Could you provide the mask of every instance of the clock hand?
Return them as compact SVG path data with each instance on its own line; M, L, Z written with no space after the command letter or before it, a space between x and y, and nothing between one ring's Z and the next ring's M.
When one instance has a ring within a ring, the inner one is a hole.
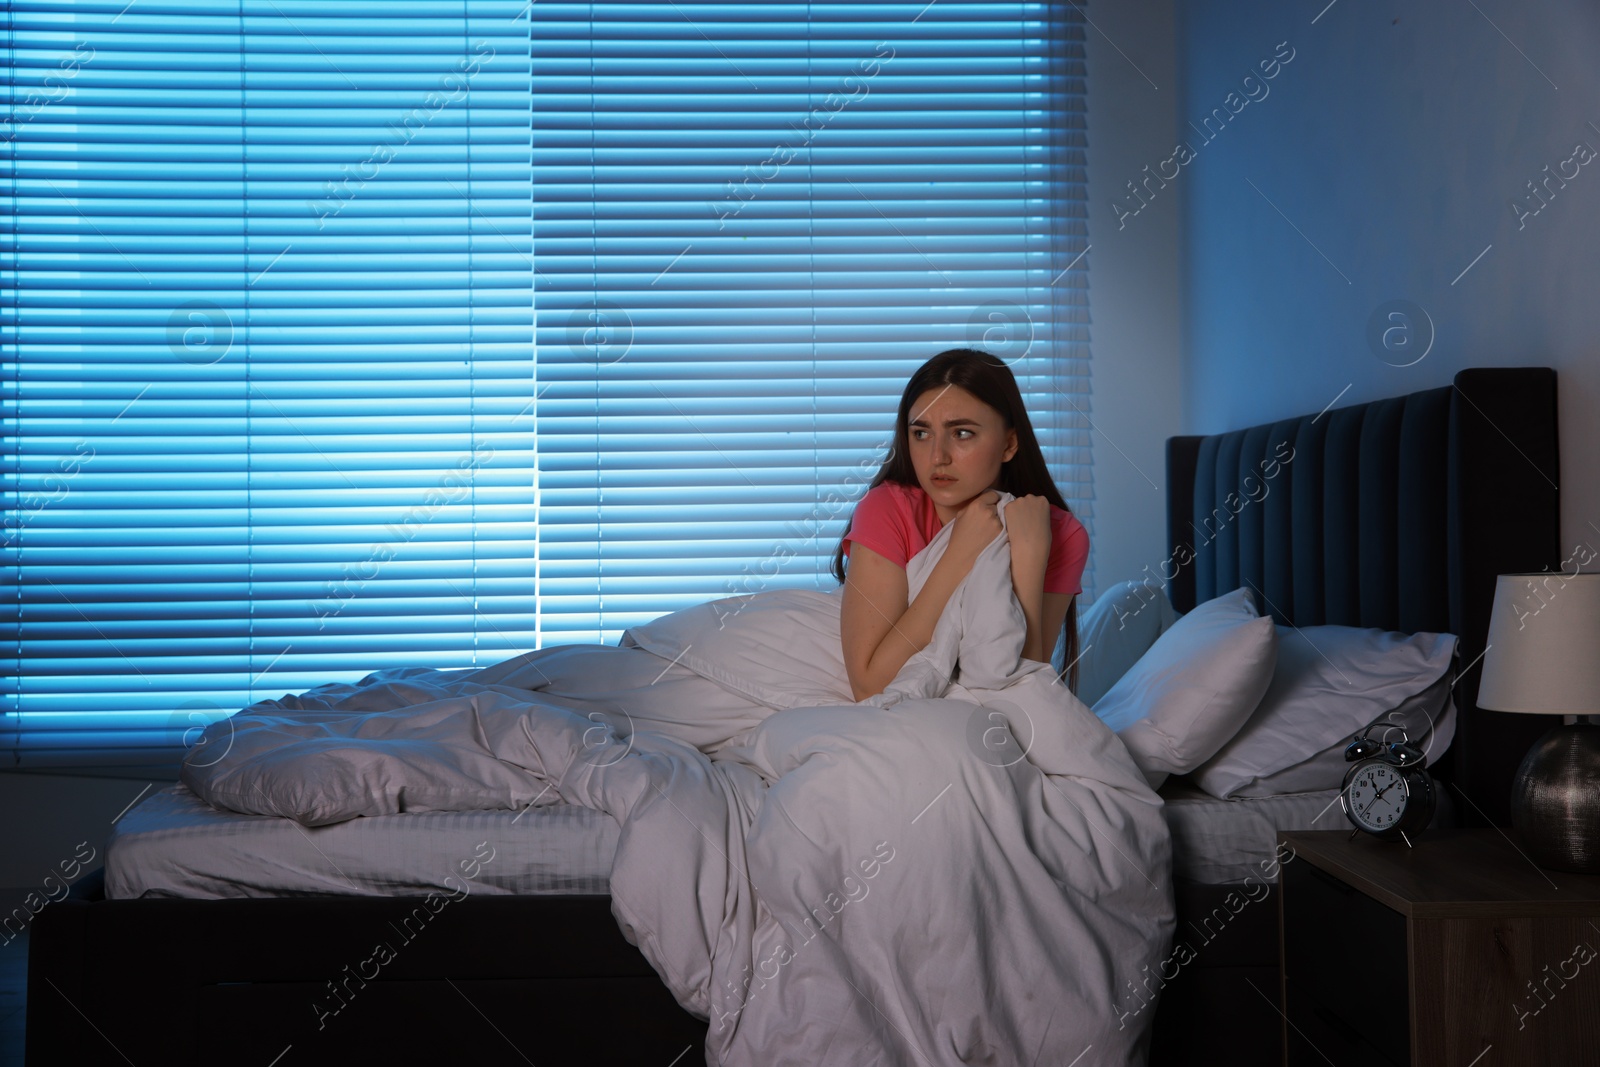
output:
M1377 801L1381 799L1385 793L1401 780L1397 778L1381 789L1377 790L1367 806L1362 809L1360 815L1366 815Z
M1375 799L1381 796L1390 789L1397 785L1401 784L1403 779L1397 777L1381 790L1379 790Z

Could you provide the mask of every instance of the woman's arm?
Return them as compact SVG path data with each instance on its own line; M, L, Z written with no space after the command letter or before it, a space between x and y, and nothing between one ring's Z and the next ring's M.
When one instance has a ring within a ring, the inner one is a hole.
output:
M1026 659L1049 663L1072 599L1070 594L1045 593L1043 586L1052 544L1050 505L1044 497L1030 495L1014 499L1006 508L1006 526L1011 549L1011 568L1013 587L1026 618L1026 635L1022 656Z
M1050 663L1058 639L1062 631L1068 611L1074 598L1072 594L1043 593L1043 621L1039 633L1039 644L1033 644L1033 630L1029 631L1029 643L1024 646L1023 658Z
M993 498L987 493L973 501L956 518L949 545L914 600L908 602L909 587L905 569L859 543L853 544L841 608L841 636L846 670L854 697L859 701L883 691L910 658L927 646L950 596L968 574L979 553L1001 530Z

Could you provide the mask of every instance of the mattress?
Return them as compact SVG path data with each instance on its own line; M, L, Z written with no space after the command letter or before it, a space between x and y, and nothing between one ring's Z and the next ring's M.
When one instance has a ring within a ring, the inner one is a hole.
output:
M618 825L608 814L562 803L520 811L426 812L361 818L325 827L306 828L286 819L218 811L178 784L147 797L119 820L107 848L107 895L116 899L147 897L215 898L313 895L418 896L432 891L494 895L605 894L618 837ZM1251 878L1274 880L1273 859L1278 831L1347 828L1336 790L1244 800L1218 800L1178 782L1162 790L1173 839L1174 877L1204 884L1239 884Z
M1249 880L1275 882L1278 868L1272 863L1279 831L1350 829L1336 790L1272 796L1263 798L1219 800L1185 783L1174 782L1161 789L1167 821L1172 834L1174 878L1202 884L1239 884Z
M118 820L106 849L106 894L113 899L148 897L216 898L313 895L422 896L431 891L457 895L606 894L609 876L619 834L617 822L605 813L574 805L556 804L515 811L425 812L359 818L329 826L306 828L287 818L220 812L178 783L146 798Z

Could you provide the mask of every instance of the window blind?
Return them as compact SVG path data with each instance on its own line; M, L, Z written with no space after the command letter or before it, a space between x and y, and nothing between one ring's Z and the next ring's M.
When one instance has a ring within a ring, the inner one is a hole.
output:
M16 766L168 767L200 726L251 701L393 665L468 666L548 643L614 639L627 625L712 597L784 585L832 586L824 572L849 510L882 458L900 388L917 363L952 345L984 345L1013 364L1062 490L1090 527L1082 36L1075 7L1046 4L389 3L21 0L3 13L7 120L0 257L5 605L2 745Z
M541 3L531 8L540 471L540 633L545 640L613 641L625 627L709 598L784 586L833 588L828 568L851 507L883 460L901 388L919 363L950 346L986 347L1012 364L1061 490L1090 524L1082 17L1075 5L991 3Z
M495 660L534 643L534 447L527 21L524 2L343 3L303 0L81 2L14 0L3 14L7 91L0 276L4 378L4 742L16 766L170 765L201 725L253 701L390 665L454 666Z

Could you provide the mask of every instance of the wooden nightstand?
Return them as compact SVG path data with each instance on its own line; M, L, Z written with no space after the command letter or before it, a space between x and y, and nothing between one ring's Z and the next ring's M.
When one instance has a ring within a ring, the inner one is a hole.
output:
M1282 865L1280 906L1285 1062L1289 1067L1393 1064L1397 1067L1566 1067L1600 1064L1600 877L1545 871L1525 859L1501 831L1491 830L1433 830L1413 837L1415 848L1340 831L1281 833L1296 856Z

